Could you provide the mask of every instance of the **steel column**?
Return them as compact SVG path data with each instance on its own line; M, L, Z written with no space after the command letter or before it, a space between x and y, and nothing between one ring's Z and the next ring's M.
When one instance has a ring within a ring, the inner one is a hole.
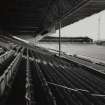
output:
M61 54L61 21L59 24L59 57Z

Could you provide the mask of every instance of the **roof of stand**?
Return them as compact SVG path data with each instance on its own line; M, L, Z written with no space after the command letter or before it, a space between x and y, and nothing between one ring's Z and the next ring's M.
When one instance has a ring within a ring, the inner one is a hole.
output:
M62 21L62 25L63 27L69 24L73 23L77 21L93 14L101 11L105 9L105 0L2 0L4 1L0 1L0 32L1 34L10 35L8 34L15 35L30 35L35 36L40 33L41 34L43 35L50 31L55 24L61 21ZM57 26L56 29L58 28Z

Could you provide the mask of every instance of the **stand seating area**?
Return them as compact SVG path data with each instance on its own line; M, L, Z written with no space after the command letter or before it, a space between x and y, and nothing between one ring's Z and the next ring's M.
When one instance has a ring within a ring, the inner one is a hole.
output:
M103 75L101 78L101 76L92 72L85 68L82 68L79 64L75 64L71 61L66 60L52 54L42 53L31 49L20 47L18 47L14 49L16 50L11 50L1 55L0 56L0 105L105 105L105 79Z

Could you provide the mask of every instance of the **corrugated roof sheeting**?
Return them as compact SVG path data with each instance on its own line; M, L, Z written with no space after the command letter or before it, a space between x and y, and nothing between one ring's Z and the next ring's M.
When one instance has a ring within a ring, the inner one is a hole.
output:
M71 11L71 14L75 9L76 8L77 10L77 6L79 8L81 6L89 1L90 0L57 0L56 2L52 3L51 7L50 7L47 16L46 14L46 19L44 20L44 24L43 24L46 29L47 26L47 28L52 24L57 22L65 16L65 14Z
M84 18L100 11L105 9L105 0L9 0L9 3L8 0L4 0L4 2L0 2L0 33L3 34L1 33L16 34L14 35L21 34L28 34L33 35L33 34L37 35L39 33L44 33L48 31L49 32L54 25L59 22L62 21L62 25L63 27L67 25L71 24L80 20ZM58 28L57 26L56 29Z
M62 22L62 26L65 26L73 23L85 18L99 12L105 9L105 0L90 0L89 2L82 7L79 8L75 11L67 16Z

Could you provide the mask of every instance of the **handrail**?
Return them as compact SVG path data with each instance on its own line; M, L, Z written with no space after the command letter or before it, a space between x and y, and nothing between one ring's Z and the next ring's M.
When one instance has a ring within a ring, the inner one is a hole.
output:
M0 64L1 64L11 56L16 52L12 50L6 52L0 56Z
M33 90L32 77L30 69L29 58L29 53L27 48L27 58L26 71L26 87L25 85L26 89L26 95L25 96L26 100L26 104L28 105L32 105L36 103L34 99L33 92L34 88Z
M5 93L6 89L8 88L11 86L9 86L11 78L12 80L16 73L16 68L18 65L21 59L22 53L19 53L9 66L5 71L3 74L0 78L0 96L1 96ZM7 88L6 88L6 87L7 87Z
M62 88L70 91L77 92L79 95L79 92L84 93L91 96L96 97L105 97L105 94L92 93L90 91L82 89L76 88L75 89L67 87L67 86L60 85L55 83L49 82L47 83L56 87Z

